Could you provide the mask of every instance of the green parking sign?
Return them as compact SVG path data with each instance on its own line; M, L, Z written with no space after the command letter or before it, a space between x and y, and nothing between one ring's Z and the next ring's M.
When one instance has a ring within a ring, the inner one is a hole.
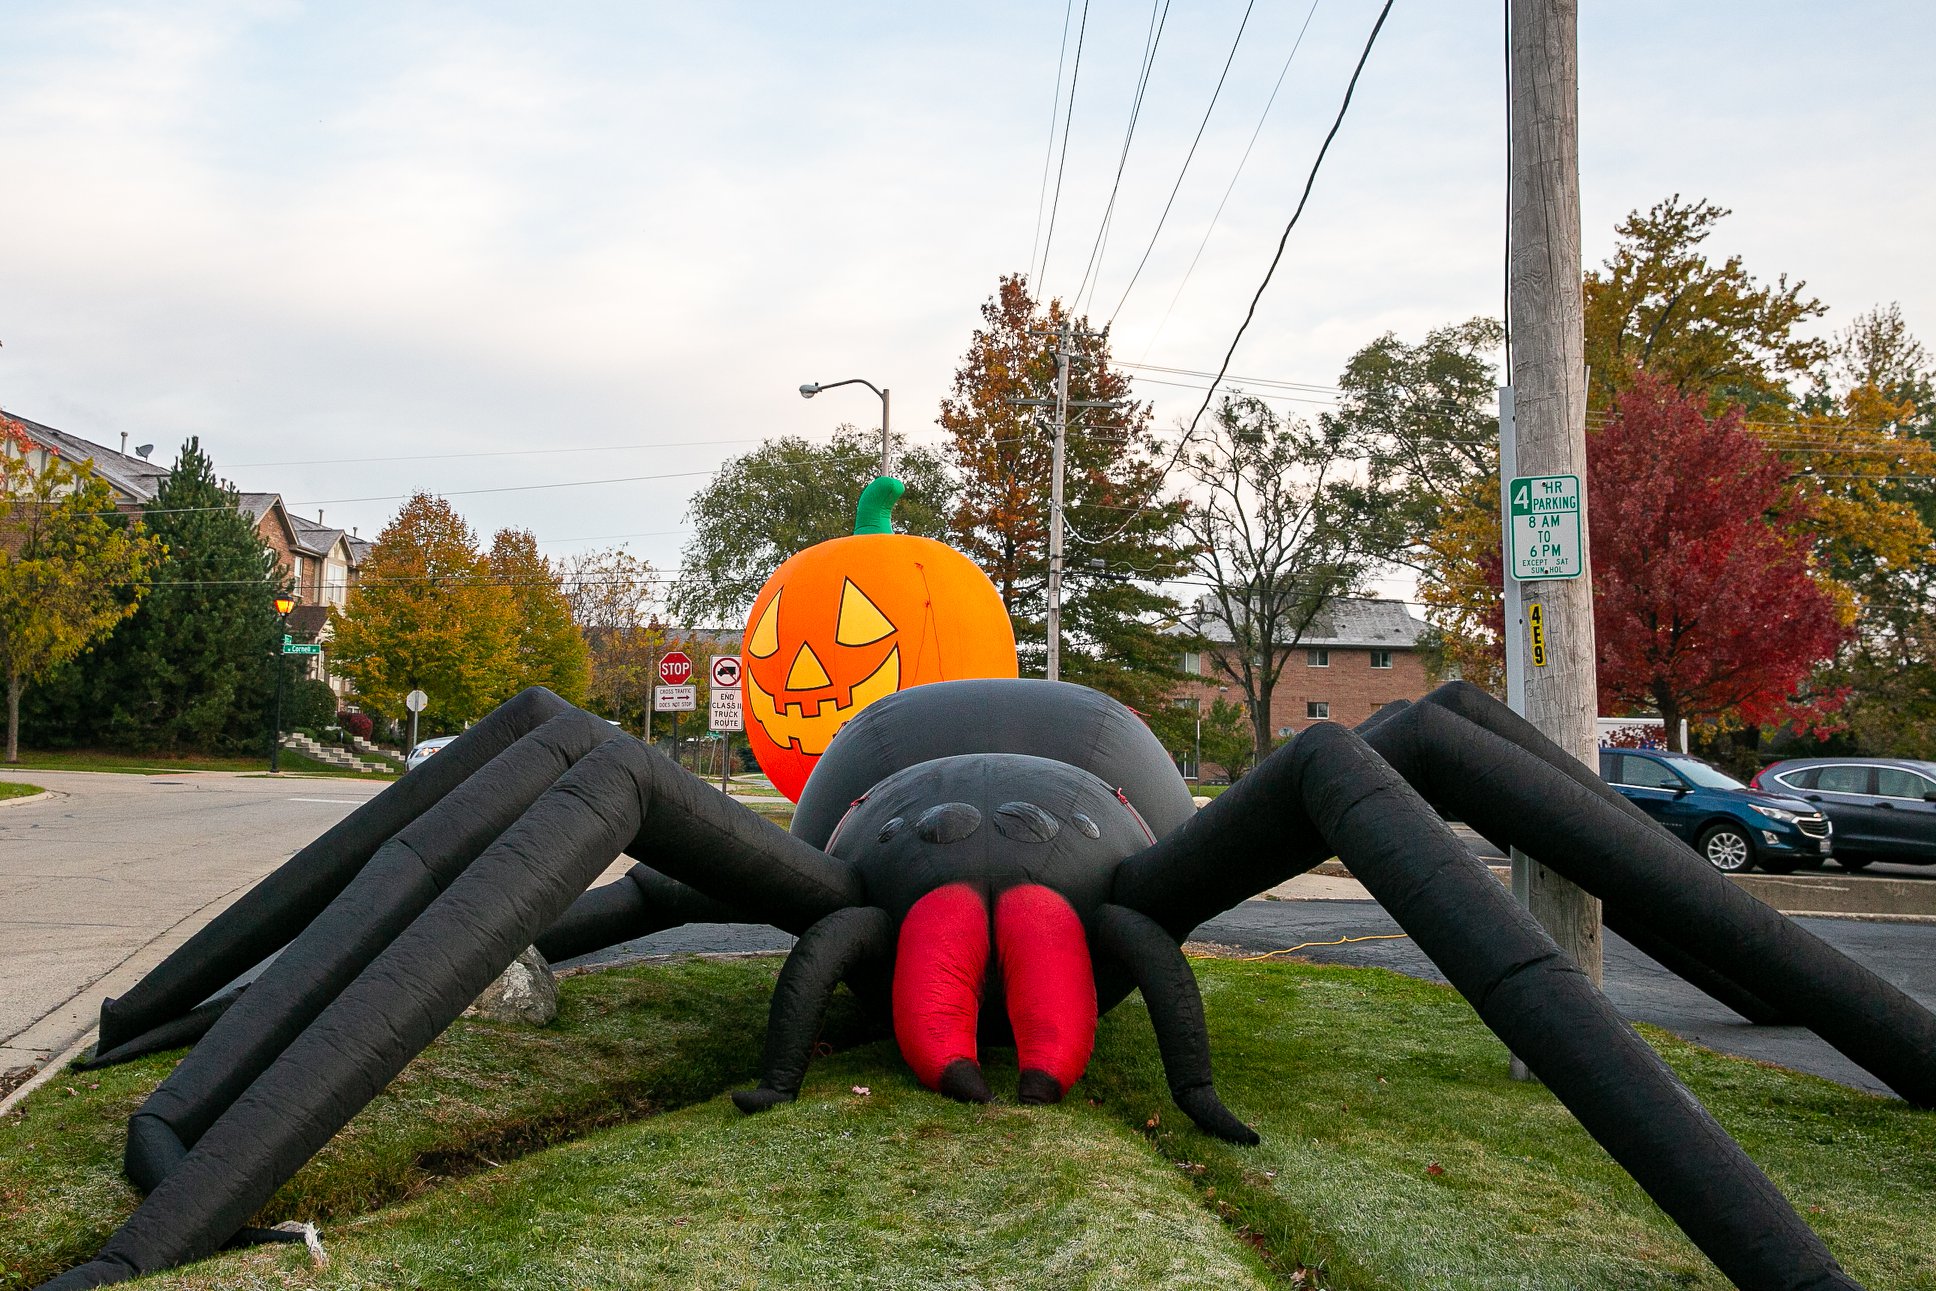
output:
M1522 581L1578 578L1584 571L1579 476L1569 475L1514 477L1509 485L1508 548L1511 554L1511 576Z

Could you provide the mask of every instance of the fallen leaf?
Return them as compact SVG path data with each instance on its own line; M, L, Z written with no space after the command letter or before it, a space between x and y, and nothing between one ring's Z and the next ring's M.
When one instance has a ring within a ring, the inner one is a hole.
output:
M1433 1177L1438 1177L1445 1174L1445 1168L1435 1161L1429 1164L1426 1168L1427 1175Z
M870 1087L862 1085L855 1085L851 1087L853 1094L865 1097L870 1095L871 1091Z
M1152 1129L1157 1128L1160 1124L1160 1114L1153 1114L1146 1120L1145 1129Z

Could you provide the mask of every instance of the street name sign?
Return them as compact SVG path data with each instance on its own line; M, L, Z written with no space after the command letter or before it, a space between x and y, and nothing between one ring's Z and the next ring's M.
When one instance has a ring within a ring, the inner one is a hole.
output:
M658 712L696 712L696 687L692 685L664 685L654 687L654 710ZM687 670L689 676L690 666L688 661ZM665 669L662 664L662 676Z
M321 655L324 647L318 643L304 644L291 642L286 640L281 649L284 655Z
M1569 475L1515 477L1510 481L1507 538L1511 559L1510 576L1521 581L1529 581L1576 578L1583 574L1580 477Z
M683 652L673 651L663 656L659 663L658 671L662 682L667 687L680 687L689 682L693 674L691 658Z

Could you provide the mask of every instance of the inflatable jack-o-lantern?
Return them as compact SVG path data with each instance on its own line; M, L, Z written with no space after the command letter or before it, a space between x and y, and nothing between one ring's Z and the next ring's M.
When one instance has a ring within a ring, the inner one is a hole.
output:
M859 501L855 534L814 545L786 560L764 585L750 612L743 645L746 736L762 769L785 796L796 802L817 760L843 725L866 705L898 690L940 680L1018 675L1011 625L995 587L967 557L937 541L891 532L891 509L904 490L900 480L881 476L867 486Z

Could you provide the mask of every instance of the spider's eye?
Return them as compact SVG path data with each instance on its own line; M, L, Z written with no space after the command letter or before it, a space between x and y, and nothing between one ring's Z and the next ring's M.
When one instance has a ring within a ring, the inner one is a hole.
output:
M904 817L894 817L885 823L878 832L877 842L885 843L891 840L902 828L904 824Z
M1074 813L1071 817L1072 823L1087 837L1091 839L1097 839L1100 835L1099 827L1090 817L1082 813Z
M919 817L916 823L916 832L921 839L931 843L948 844L970 836L978 829L982 818L979 810L968 803L954 802L941 804L930 808Z
M1059 824L1055 817L1036 804L1012 800L997 807L995 825L998 831L1008 838L1024 842L1041 843L1051 841L1059 831Z

